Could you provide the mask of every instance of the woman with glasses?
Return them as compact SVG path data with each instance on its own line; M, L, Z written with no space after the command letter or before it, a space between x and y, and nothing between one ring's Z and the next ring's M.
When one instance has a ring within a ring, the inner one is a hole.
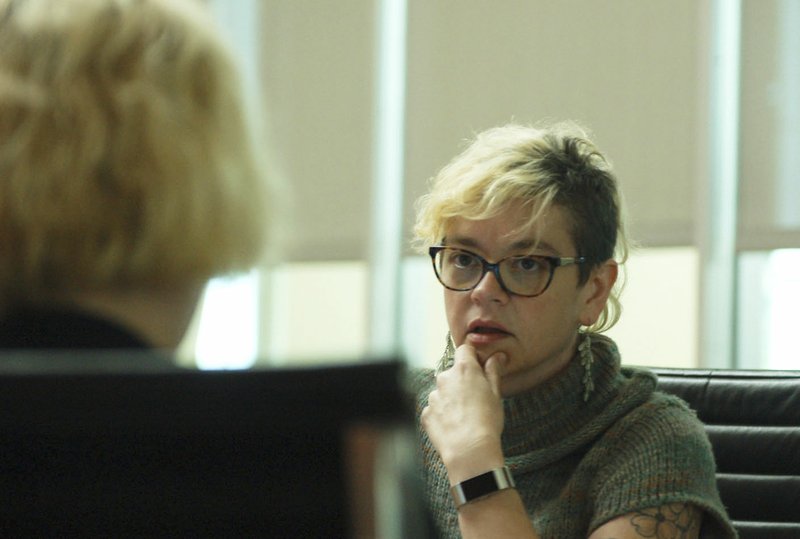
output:
M560 124L541 128L511 125L485 131L434 178L430 193L420 198L415 233L418 242L431 256L435 273L442 285L449 330L446 350L437 369L420 373L418 399L426 487L435 521L443 537L498 537L609 538L735 536L716 490L714 457L702 425L682 402L655 391L656 376L642 369L622 368L615 343L601 334L619 319L617 276L627 253L616 180L606 159L576 124Z

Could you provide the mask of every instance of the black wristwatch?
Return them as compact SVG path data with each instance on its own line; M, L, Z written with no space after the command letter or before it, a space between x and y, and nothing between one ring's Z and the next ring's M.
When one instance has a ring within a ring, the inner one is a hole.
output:
M449 489L455 503L457 509L465 504L501 490L515 487L515 483L508 467L504 467L492 470L466 480L455 485Z

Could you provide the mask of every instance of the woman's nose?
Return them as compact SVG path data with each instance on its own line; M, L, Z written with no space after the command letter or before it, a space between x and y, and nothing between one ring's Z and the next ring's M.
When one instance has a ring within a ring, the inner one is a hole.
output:
M477 302L497 302L504 303L508 301L509 295L501 285L497 277L493 271L487 271L476 286L471 292L472 299Z

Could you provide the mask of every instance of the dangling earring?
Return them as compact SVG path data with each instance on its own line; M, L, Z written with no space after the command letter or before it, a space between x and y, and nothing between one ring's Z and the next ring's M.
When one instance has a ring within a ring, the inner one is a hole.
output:
M437 367L436 374L438 374L450 368L454 361L455 347L452 338L451 333L448 331L446 335L446 346L443 355L442 355Z
M583 392L583 401L587 402L594 389L594 383L592 377L592 368L594 361L593 354L591 348L591 340L588 332L581 333L584 337L582 341L578 346L580 361L584 369L583 380L582 378Z

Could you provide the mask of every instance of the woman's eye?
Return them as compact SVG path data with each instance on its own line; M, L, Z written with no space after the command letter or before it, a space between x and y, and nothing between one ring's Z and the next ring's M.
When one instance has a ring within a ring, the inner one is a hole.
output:
M541 262L538 259L530 257L523 257L515 259L515 265L518 270L527 272L531 272L539 270L542 266Z
M456 267L461 268L467 268L471 266L475 263L475 257L464 253L455 253L452 258L452 262Z
M470 266L473 261L472 257L471 257L467 255L458 255L456 258L456 265L460 267L466 267Z

